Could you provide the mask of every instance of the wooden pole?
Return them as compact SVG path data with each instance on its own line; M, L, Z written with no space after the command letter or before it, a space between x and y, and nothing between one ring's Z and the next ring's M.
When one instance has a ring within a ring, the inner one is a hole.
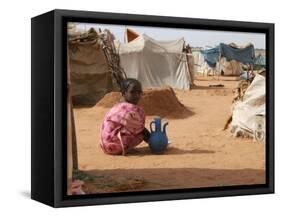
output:
M73 110L72 95L72 91L71 78L70 69L69 52L69 48L68 46L67 57L68 66L67 70L68 76L67 80L68 84L68 101L70 106L69 110L70 118L69 127L71 130L71 140L72 152L73 168L74 170L78 170L78 156L77 145L76 136L75 123ZM69 47L69 44L68 45Z
M72 145L73 161L73 168L74 170L78 170L79 169L78 166L78 152L77 145L76 134L75 121L74 117L73 108L72 99L71 102L71 121L72 127L71 125L72 135Z
M249 74L250 66L248 64L247 71L247 82L249 79Z
M69 62L68 58L69 58L68 52L67 51L67 194L70 195L71 195L72 174L73 172L73 164L72 145L72 126L71 121L72 123L71 114L71 102L70 83Z
M72 179L73 173L73 169L78 169L78 161L77 146L75 128L75 123L74 118L72 101L71 86L70 70L69 55L69 44L67 44L67 194L70 195L72 194L71 189Z
M187 52L186 55L186 64L189 74L191 85L192 87L193 85L193 74L191 73L193 73L190 67L189 61L189 57Z
M219 68L218 72L218 76L217 79L220 80L221 66L221 55L220 53L218 60L218 65L219 63L218 70Z

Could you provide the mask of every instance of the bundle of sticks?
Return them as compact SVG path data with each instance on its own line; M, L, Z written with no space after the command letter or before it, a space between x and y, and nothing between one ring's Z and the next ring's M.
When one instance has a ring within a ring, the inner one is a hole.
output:
M122 81L126 79L127 78L126 74L124 70L120 65L120 57L116 50L116 48L114 42L114 37L110 32L109 30L105 30L101 33L100 34L100 39L102 44L102 48L108 64L109 71L116 81L120 89Z

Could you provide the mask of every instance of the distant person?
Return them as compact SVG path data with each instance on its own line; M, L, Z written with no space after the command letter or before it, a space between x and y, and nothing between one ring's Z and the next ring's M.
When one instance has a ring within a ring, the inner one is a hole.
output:
M118 103L114 105L106 115L103 121L101 129L101 138L100 145L104 153L108 154L117 155L121 154L125 155L128 151L140 144L143 140L147 142L151 133L145 128L145 112L141 107L137 105L141 97L142 93L142 87L140 82L136 79L128 78L122 82L121 86L122 100Z

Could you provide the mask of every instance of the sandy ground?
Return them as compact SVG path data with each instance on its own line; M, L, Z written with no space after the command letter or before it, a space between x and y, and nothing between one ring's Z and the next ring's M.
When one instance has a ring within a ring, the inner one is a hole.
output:
M79 169L85 171L89 176L84 189L88 193L95 193L121 191L134 191L185 188L261 184L265 183L265 145L246 138L234 138L229 131L221 131L230 113L230 107L232 99L232 89L237 86L238 81L231 78L220 80L209 78L195 79L196 88L189 91L175 90L178 99L190 112L182 118L164 118L162 122L169 122L167 129L167 134L171 143L165 153L161 155L151 155L148 146L144 141L134 151L125 156L112 156L104 154L99 146L99 129L105 113L110 108L98 107L74 109L75 120L77 136ZM209 84L223 84L224 88L210 88ZM150 122L156 116L147 116L146 123L147 129Z

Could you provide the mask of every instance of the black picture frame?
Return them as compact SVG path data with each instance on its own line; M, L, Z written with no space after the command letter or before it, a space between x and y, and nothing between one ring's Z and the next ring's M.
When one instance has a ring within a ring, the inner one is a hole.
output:
M31 22L31 80L31 123L32 127L31 144L31 198L54 207L59 207L136 202L170 200L181 199L215 197L259 194L274 193L274 23L264 23L218 20L171 17L140 15L97 12L62 10L54 10L33 18ZM66 22L88 22L110 24L119 24L149 26L185 28L214 30L266 33L266 67L267 71L266 86L266 155L266 184L258 185L201 188L197 189L170 190L100 194L94 195L66 196L66 189L66 98L67 94L66 43L66 27Z

